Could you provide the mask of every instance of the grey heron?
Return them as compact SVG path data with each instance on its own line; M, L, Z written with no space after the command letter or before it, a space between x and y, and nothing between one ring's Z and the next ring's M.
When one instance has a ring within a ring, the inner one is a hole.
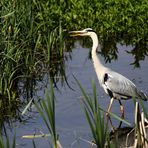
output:
M132 98L133 97L137 99L141 99L145 101L148 99L148 96L138 89L134 83L124 76L108 68L103 65L98 57L96 52L98 48L101 50L100 47L97 34L90 28L86 28L86 29L79 31L70 31L70 36L89 36L92 40L93 43L91 52L92 58L93 63L94 67L96 73L100 84L103 88L106 93L110 96L110 103L107 110L107 116L110 111L114 99L116 99L119 101L121 114L122 114L121 117L124 118L124 110L123 106L121 102L121 99L127 100Z

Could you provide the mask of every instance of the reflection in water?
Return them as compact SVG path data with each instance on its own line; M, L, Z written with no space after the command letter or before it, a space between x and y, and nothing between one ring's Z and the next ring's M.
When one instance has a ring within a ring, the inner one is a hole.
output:
M144 42L139 42L133 45L132 43L124 44L124 42L122 42L122 39L120 40L113 37L109 38L107 38L103 40L100 40L102 47L101 53L100 51L98 51L104 58L106 62L107 64L107 62L111 63L113 61L118 59L118 56L119 50L117 46L118 43L122 45L130 46L133 48L129 49L131 50L126 52L131 55L132 55L133 60L134 61L128 64L132 64L135 67L140 67L140 61L144 61L146 57L147 55L148 57L148 46L146 41ZM87 48L91 48L92 44L90 39L88 38L84 38L83 40L78 37L74 37L82 42L82 46ZM69 47L74 43L71 40L73 39L69 40L71 41L68 40L67 47L68 49L72 49ZM124 50L126 51L126 47ZM90 58L92 57L90 56L89 56Z
M130 63L131 64L135 67L140 67L140 62L141 60L144 61L145 57L148 56L148 45L145 43L139 43L137 44L132 46L132 48L129 52L128 50L127 53L132 55L133 59L134 62ZM113 60L117 60L118 58L118 53L117 42L114 40L107 40L109 41L104 41L103 43L102 54L104 57L106 62L111 62Z
M104 56L105 61L110 63L112 60L117 60L118 56L118 50L116 41L114 39L112 40L104 41L102 47L102 56Z
M8 101L9 99L4 96L1 95L0 98L1 96L0 105L0 131L4 131L6 134L6 128L8 128L4 126L6 126L5 123L7 123L7 126L11 127L12 122L20 120L18 121L21 121L20 116L19 107L20 109L20 101L19 99L12 101L14 100Z
M2 94L0 92L0 126L1 130L4 126L5 129L4 123L7 123L7 125L11 125L11 122L15 122L16 120L21 121L23 120L22 117L20 109L24 108L32 98L37 98L37 92L41 89L39 85L39 83L43 83L43 88L47 86L49 83L48 77L45 81L44 79L45 75L47 75L54 81L55 87L59 87L55 85L57 84L60 81L62 85L66 80L64 64L64 59L54 55L55 56L52 56L53 59L51 63L50 61L50 65L47 63L43 63L39 65L36 67L36 71L32 70L32 73L24 75L20 75L20 73L16 73L12 78L11 86L10 90L8 87L7 92L8 93ZM26 71L28 70L24 70L24 73L30 73ZM23 72L23 69L19 69L22 70Z
M143 43L139 44L141 43L137 44L136 44L131 51L128 51L126 52L132 55L133 58L134 56L134 62L132 63L130 63L136 67L140 67L140 62L139 64L140 61L145 59L145 56L148 56L148 45L146 43L142 44Z

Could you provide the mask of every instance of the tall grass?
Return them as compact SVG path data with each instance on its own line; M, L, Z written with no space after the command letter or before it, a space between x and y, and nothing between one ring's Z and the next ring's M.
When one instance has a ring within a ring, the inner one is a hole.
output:
M47 11L47 7L45 2L39 0L35 1L33 0L31 1L19 0L11 2L8 0L0 0L0 31L1 29L0 38L0 86L0 112L3 118L5 117L4 113L16 118L17 110L22 104L22 102L28 103L29 99L33 97L37 81L42 81L45 73L49 74L55 83L60 80L63 84L66 78L64 70L64 61L63 50L64 44L63 40L64 36L63 33L63 29L60 23L60 18L57 19L56 25L53 24L48 17L47 17L50 11ZM25 99L20 100L20 96ZM2 118L1 122L6 119Z
M14 135L13 139L11 139L6 135L7 136L2 136L0 133L0 148L16 148L16 136Z
M39 112L39 113L45 124L48 130L51 135L51 144L53 147L54 148L61 148L61 146L59 142L57 133L56 129L55 116L55 97L53 87L53 85L52 87L53 83L50 83L50 97L48 94L48 90L46 90L45 95L45 99L41 101L40 105L39 106L36 102L36 107Z
M105 120L101 110L100 109L100 105L99 105L97 96L96 91L96 87L94 83L93 84L93 96L91 97L88 96L83 88L80 83L76 80L76 81L78 84L84 97L83 101L84 105L84 111L86 118L91 130L93 136L94 142L97 146L99 148L99 147L104 148L108 137L108 123L105 123Z

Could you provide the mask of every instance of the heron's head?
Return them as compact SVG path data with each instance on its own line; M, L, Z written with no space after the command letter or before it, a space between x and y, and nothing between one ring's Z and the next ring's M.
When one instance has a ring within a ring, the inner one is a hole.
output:
M70 36L91 36L92 32L93 33L95 32L90 28L86 28L86 29L79 31L70 31L69 34L70 32Z
M86 29L79 31L72 31L68 32L70 33L70 36L87 36L91 37L91 38L93 42L93 47L92 48L96 50L100 44L99 43L97 35L91 28L86 28Z

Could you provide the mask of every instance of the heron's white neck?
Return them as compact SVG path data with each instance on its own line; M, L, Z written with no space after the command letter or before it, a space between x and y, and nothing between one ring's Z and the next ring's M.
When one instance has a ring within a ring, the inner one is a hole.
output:
M99 82L103 75L103 72L105 68L102 64L99 58L100 57L98 57L96 52L97 48L101 48L98 40L97 34L93 32L90 36L93 42L92 51L91 51L93 63L95 70L96 73L99 80Z

